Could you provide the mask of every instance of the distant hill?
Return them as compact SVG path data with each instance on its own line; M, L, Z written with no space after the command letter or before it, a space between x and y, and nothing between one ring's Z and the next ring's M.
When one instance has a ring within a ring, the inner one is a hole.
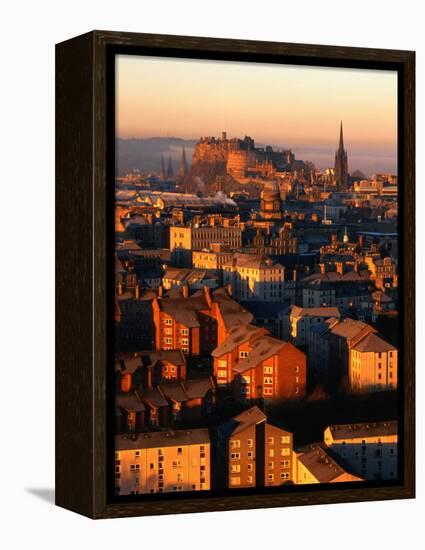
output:
M161 155L164 155L165 164L167 165L169 154L171 158L173 169L176 173L181 158L183 145L185 147L187 163L190 167L193 152L197 140L187 140L175 137L152 137L154 138L132 139L122 139L120 138L116 140L117 154L117 174L120 175L134 169L138 169L144 172L154 172L158 173L160 169Z

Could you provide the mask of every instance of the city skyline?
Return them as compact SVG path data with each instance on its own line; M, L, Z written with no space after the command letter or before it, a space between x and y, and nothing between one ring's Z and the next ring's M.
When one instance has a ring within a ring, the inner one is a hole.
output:
M300 159L312 160L319 168L332 167L340 121L343 120L346 144L350 160L349 171L359 169L368 174L383 171L397 171L397 78L395 72L352 69L324 68L194 60L180 60L131 56L117 56L117 99L116 108L117 138L176 137L195 140L204 135L218 135L223 129L232 137L251 135L260 143L292 148Z

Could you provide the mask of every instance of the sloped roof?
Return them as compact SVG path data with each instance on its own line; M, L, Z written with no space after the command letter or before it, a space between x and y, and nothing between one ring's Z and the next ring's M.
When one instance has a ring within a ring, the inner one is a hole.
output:
M341 316L338 307L321 307L303 308L292 304L291 309L291 316L298 317L324 317L331 318L329 317L338 318Z
M123 393L115 395L115 402L116 406L128 412L142 412L146 410L145 407L136 394L132 392L127 393Z
M374 353L396 350L396 348L387 342L379 336L375 334L369 334L358 343L354 345L352 349L356 351L363 352L376 352Z
M237 364L232 370L236 373L240 374L248 370L256 367L261 362L274 355L286 346L293 346L285 341L279 340L270 336L265 335L258 338L253 342L251 351L250 351L248 356Z
M258 335L264 332L265 329L249 324L245 325L238 325L231 328L227 337L223 342L212 351L211 355L214 357L219 357L226 353L230 352L232 350L237 346Z
M338 463L330 455L325 448L323 444L312 444L299 451L298 459L320 483L327 483L332 481L345 473L349 473Z

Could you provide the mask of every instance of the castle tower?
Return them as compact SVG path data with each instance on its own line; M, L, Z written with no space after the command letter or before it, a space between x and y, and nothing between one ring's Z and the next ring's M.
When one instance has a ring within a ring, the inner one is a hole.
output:
M174 175L173 172L171 160L171 156L169 155L167 171L166 177L167 175L167 179L172 179Z
M161 156L161 160L160 175L160 179L164 181L166 178L166 174L165 169L164 158L162 154Z
M180 178L185 178L188 172L188 171L184 144L182 150L182 155L181 160L179 165L178 174Z
M340 128L340 132L339 145L338 149L335 154L335 180L336 186L338 191L342 191L347 189L348 185L348 161L347 152L344 148L343 135L343 128L341 120Z

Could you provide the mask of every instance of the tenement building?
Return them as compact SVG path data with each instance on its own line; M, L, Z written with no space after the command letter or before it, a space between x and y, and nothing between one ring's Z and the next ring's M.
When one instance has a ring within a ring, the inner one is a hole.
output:
M236 299L244 301L253 300L260 300L276 302L283 302L285 297L284 293L285 277L285 268L281 265L262 255L235 253L230 261L223 265L223 285L231 285L233 294Z

